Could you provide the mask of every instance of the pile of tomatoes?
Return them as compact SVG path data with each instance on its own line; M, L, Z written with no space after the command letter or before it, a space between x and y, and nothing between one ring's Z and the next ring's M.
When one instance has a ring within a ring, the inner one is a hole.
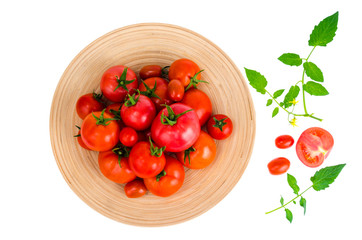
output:
M114 182L125 185L125 193L129 198L141 197L148 191L157 196L166 197L171 195L178 191L183 184L185 176L184 166L191 169L201 169L207 167L216 157L216 145L214 139L221 140L229 137L233 129L232 121L226 115L220 114L212 115L212 104L207 94L197 88L198 84L202 83L201 76L202 71L196 63L188 59L178 59L169 66L163 68L157 65L147 65L140 70L139 76L131 69L122 65L114 66L105 71L100 81L100 87L102 94L91 93L81 96L76 103L76 110L78 115L83 121L77 136L78 142L83 148L99 152L98 158L99 168L104 176Z

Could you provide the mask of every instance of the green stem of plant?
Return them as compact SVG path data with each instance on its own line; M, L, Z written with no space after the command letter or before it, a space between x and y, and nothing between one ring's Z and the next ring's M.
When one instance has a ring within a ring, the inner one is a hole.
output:
M307 111L305 98L304 83L305 70L303 68L302 81L301 79L302 83L302 89L303 99L303 103L305 114L309 115L308 114L308 111ZM306 59L306 63L308 61L311 55L316 47L315 45L313 48Z
M301 193L299 194L291 200L285 204L277 208L275 208L275 209L265 213L266 214L268 214L278 210L285 207L287 205L292 202L296 199L301 196L308 190L311 188L312 188L313 185L311 186L305 190Z

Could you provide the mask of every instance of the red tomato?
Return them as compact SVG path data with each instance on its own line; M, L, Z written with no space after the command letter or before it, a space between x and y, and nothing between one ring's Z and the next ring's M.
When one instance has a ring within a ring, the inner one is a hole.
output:
M279 175L284 173L288 170L290 166L290 162L287 158L281 157L279 157L269 162L267 166L268 166L269 172L273 175Z
M207 94L202 91L198 89L192 89L187 91L186 91L182 100L181 103L187 105L193 109L194 109L198 117L200 122L200 126L203 126L210 117L212 112L212 104Z
M86 117L83 122L81 128L81 137L86 146L91 149L95 151L106 151L110 150L118 143L120 127L117 123L109 114L105 113L105 109L101 112L94 112Z
M73 136L76 137L79 145L83 148L87 150L92 150L86 146L83 141L80 134L80 127L76 125L76 126L79 130L77 135Z
M128 92L132 95L138 86L137 75L130 69L125 66L119 65L118 66L114 66L110 68L103 74L100 85L101 90L106 98L113 102L122 102L126 97Z
M192 83L197 84L201 78L200 69L198 65L194 62L188 59L178 59L171 64L168 75L170 80L176 79L180 81L184 87L194 86L192 85L194 84Z
M192 169L201 169L206 167L211 164L215 158L216 154L216 145L214 141L210 135L203 131L201 131L199 137L192 147L184 151L176 153L177 159L185 166Z
M294 140L292 136L288 135L280 135L282 136L278 136L275 140L275 144L277 148L284 149L291 147L294 143Z
M144 95L150 98L154 103L158 111L164 108L163 104L168 104L172 103L167 94L168 83L165 79L158 77L153 77L147 79L140 84L139 89L143 95Z
M128 147L132 147L133 145L137 143L138 139L138 135L137 133L134 129L129 127L124 127L120 132L119 138L121 143L124 145Z
M124 104L121 109L121 117L124 124L138 131L144 130L151 126L152 122L155 117L156 113L156 109L154 104L151 99L143 95L138 94L138 95L135 94L131 96L130 95L128 100Z
M103 152L100 152L98 156L98 160L99 168L103 175L107 178L112 181L120 184L129 182L135 179L137 177L136 176L129 166L129 162L128 158L119 156L112 151L107 151Z
M185 91L184 87L180 81L175 79L173 80L171 80L168 85L167 92L170 99L177 102L182 100L184 95L184 91Z
M228 138L231 134L233 130L233 125L231 119L225 115L221 114L216 114L209 119L207 123L207 130L208 132L214 139L221 140Z
M151 128L151 134L152 138L158 146L165 146L167 152L178 152L183 151L187 149L193 145L199 136L200 132L200 126L198 118L194 110L192 110L189 106L179 103L175 103L170 106L166 105L166 108L160 111L153 122Z
M113 103L106 107L106 111L105 112L109 114L114 118L116 118L120 120L121 120L120 111L123 104L121 103Z
M153 77L161 77L162 71L162 67L158 65L147 65L143 67L142 67L139 73L140 77L140 78L144 80Z
M136 175L141 178L146 178L153 177L160 173L163 169L165 165L166 161L163 151L164 151L164 148L159 148L153 145L151 141L149 142L139 142L135 144L131 150L129 157L129 161L131 168Z
M158 175L154 177L150 178L144 178L144 182L148 190L156 196L167 197L173 194L179 190L183 184L185 176L184 167L179 161L174 158L170 156L166 156L166 164L163 171Z
M313 127L307 129L302 133L297 142L296 146L296 150L298 157L302 162L304 164L309 167L317 167L321 165L328 156L334 144L334 140L331 134L327 131L321 128L317 127Z
M141 197L146 194L147 190L147 189L142 179L136 179L132 181L127 183L124 188L126 196L129 198L136 198Z
M78 99L76 105L76 109L78 116L82 119L83 119L89 114L92 112L98 111L102 111L105 107L105 106L102 102L102 95L94 93L90 93L82 96Z

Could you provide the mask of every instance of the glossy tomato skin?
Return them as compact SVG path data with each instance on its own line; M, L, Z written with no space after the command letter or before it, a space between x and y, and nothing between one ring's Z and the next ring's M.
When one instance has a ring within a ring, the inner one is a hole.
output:
M274 159L267 164L269 172L273 175L279 175L284 173L287 172L290 166L290 162L288 159L283 157L279 157L279 158Z
M145 80L146 79L153 77L161 77L162 73L162 67L158 65L147 65L143 67L142 67L139 73L141 79Z
M137 177L131 169L128 162L128 158L122 157L120 161L121 167L119 164L119 156L111 151L106 151L104 152L100 152L98 156L98 160L99 168L103 175L107 178L112 181L120 184L129 182L135 179Z
M137 198L141 197L146 194L147 190L147 189L142 179L136 179L132 181L127 183L124 188L126 196L129 198Z
M223 114L217 114L210 117L210 118L207 123L207 130L210 135L215 139L219 140L223 140L229 137L231 134L233 130L233 124L230 118L227 116ZM222 124L221 129L222 129L221 131L219 127L216 127L220 125L216 124L216 123L215 119Z
M122 65L118 65L110 68L106 71L104 73L101 80L100 87L103 94L106 98L113 102L123 102L125 98L127 95L127 91L122 87L117 87L119 84L116 78L120 78L125 68L127 68L127 72L126 79L128 81L135 80L131 83L129 83L125 85L127 88L130 94L134 93L138 86L137 76L136 75L133 70Z
M178 102L182 100L184 95L185 89L183 85L179 80L174 79L170 81L168 85L167 92L170 99L176 102Z
M85 145L81 137L80 136L80 131L79 129L78 136L74 136L77 137L78 144L83 148L87 150L92 150L88 147L86 146L88 145Z
M134 129L129 127L124 127L120 132L119 139L120 137L120 142L124 145L128 147L131 147L137 143L138 139L138 134Z
M168 112L166 108L165 108L159 112L152 124L151 129L151 134L152 138L158 146L165 146L167 152L180 152L185 150L192 146L200 135L200 124L198 118L194 110L188 112L177 119L177 123L173 126L169 125L164 125L161 121L161 117L162 113L166 116L168 116ZM178 103L169 105L176 115L184 112L191 109L190 107L184 104Z
M82 96L78 99L76 105L76 109L78 116L82 119L83 119L89 114L92 112L98 111L102 111L105 107L105 105L97 99L95 94L94 93L90 93Z
M118 142L119 138L119 134L120 128L118 124L115 120L108 121L108 125L104 126L105 125L96 125L97 120L94 118L93 114L99 118L103 112L94 112L88 115L83 121L81 128L81 137L86 146L92 150L97 151L107 151L112 149ZM113 117L104 112L103 118L111 118Z
M212 163L215 158L216 154L216 146L215 142L211 136L202 130L199 137L192 147L193 147L192 151L188 150L176 153L177 159L185 166L191 169L200 169L204 168L208 166ZM189 158L187 153L186 153L186 157L184 152L190 152L189 153Z
M154 103L156 107L157 111L158 111L164 108L165 107L160 105L166 104L168 105L172 103L172 101L168 96L167 94L168 82L166 79L158 77L153 77L151 78L146 78L148 79L144 80L144 84L142 83L139 85L139 89L141 92L147 90L145 86L145 84L151 89L153 89L156 82L156 89L154 93L160 98L155 97L151 97L151 99Z
M157 177L149 178L144 178L144 182L148 190L154 195L162 197L166 197L170 196L178 191L182 187L184 180L185 176L184 167L179 161L174 158L170 156L166 156L166 164L164 170L166 175L159 178L159 181L157 181Z
M195 74L199 72L200 70L199 66L194 62L188 59L183 58L185 59L179 59L173 62L170 67L168 75L170 80L176 79L180 81L183 85L185 87L189 85L190 81L191 78L195 76ZM202 79L201 78L201 74L198 74L196 78L198 80Z
M298 140L296 145L296 149L297 155L301 162L307 166L312 168L320 166L328 156L334 145L334 140L332 136L329 132L324 129L317 127L313 127L305 130L301 135Z
M133 171L138 177L143 178L148 178L153 177L160 173L163 169L166 163L165 155L162 153L159 157L151 155L151 146L149 142L138 142L132 148L129 156L129 160L130 166Z
M137 131L141 131L146 129L151 126L152 122L156 115L156 109L154 104L151 100L151 99L143 95L138 95L134 97L136 98L140 97L139 98L136 104L133 106L128 107L124 104L121 109L121 116L123 123L127 126L131 127Z
M210 117L212 113L212 104L207 94L202 91L198 89L191 89L187 91L186 91L182 100L181 103L187 105L193 109L194 109L198 117L200 122L200 126L203 126Z
M294 143L294 140L292 136L288 135L280 135L282 136L278 136L275 140L275 144L277 148L284 149L291 147Z

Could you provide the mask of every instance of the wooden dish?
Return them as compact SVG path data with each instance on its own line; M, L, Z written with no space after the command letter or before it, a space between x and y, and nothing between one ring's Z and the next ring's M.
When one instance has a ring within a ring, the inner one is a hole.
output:
M128 26L115 30L97 39L80 52L69 65L62 76L54 94L50 116L50 135L54 155L61 173L72 190L87 204L100 213L110 218L123 223L141 226L161 226L174 224L189 220L205 212L214 206L228 194L238 181L246 168L252 151L255 134L255 114L252 100L245 81L239 70L226 54L214 44L198 34L187 29L172 25L155 23L147 23ZM204 170L187 170L184 185L177 193L167 198L158 197L149 193L138 199L128 199L124 193L124 185L114 183L105 178L98 169L97 152L85 150L79 146L73 135L78 134L75 125L81 125L81 120L76 114L75 105L78 98L82 95L99 89L99 84L103 72L111 66L120 64L125 65L138 72L142 66L149 64L169 65L175 60L181 58L188 58L193 60L203 69L202 78L210 84L200 84L199 88L207 93L213 104L213 112L227 114L232 120L234 124L234 133L226 140L217 142L217 155L215 161Z

